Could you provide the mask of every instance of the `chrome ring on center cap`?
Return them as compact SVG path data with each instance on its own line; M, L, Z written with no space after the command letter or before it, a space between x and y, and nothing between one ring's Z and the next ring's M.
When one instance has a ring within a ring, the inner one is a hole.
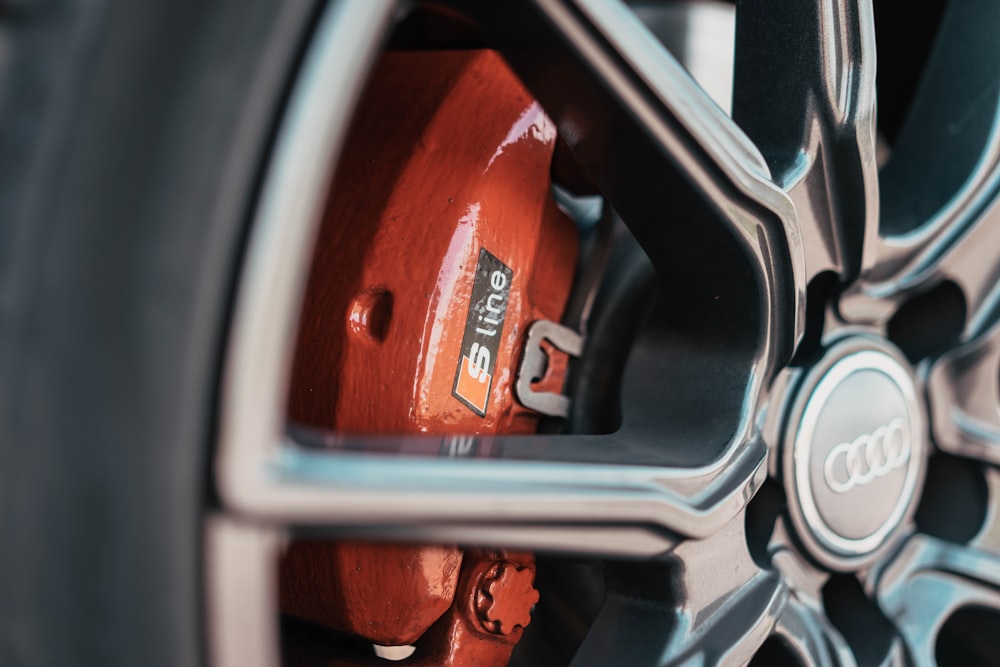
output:
M785 482L792 521L800 538L813 556L832 569L850 569L875 556L888 543L895 532L911 518L923 474L926 446L925 423L912 372L900 353L883 341L857 336L834 346L804 378L789 424L784 455Z

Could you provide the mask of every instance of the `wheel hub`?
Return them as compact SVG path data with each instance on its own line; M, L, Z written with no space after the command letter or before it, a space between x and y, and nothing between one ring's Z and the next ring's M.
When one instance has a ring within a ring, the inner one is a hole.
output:
M785 480L795 530L811 555L829 568L844 570L856 568L882 551L912 515L923 475L926 444L924 415L911 369L901 354L886 342L865 338L850 338L836 345L805 375L785 440Z

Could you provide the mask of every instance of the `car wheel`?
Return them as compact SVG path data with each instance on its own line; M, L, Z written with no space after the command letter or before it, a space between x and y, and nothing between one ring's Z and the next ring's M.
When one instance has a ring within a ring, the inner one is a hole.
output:
M862 0L739 2L735 9L733 96L726 114L679 62L684 49L655 3L622 4L590 0L433 3L470 26L476 46L496 49L545 110L585 181L600 191L608 253L579 272L572 300L586 291L588 315L571 323L584 342L567 380L568 413L537 435L354 435L301 429L286 416L296 333L317 235L352 115L381 50L396 48L413 3L342 0L326 3L124 3L107 8L13 5L27 25L13 48L26 81L0 108L33 149L24 162L0 158L10 213L0 225L3 313L2 524L11 538L1 553L4 664L279 664L281 648L276 571L287 541L305 536L530 550L540 555L538 619L555 638L525 636L515 664L991 664L999 652L1000 326L997 322L1000 233L997 208L998 12L988 1L951 2L944 11L916 88L893 124L876 124L876 21L893 15ZM593 611L547 609L546 597ZM465 446L491 453L474 459L454 455Z

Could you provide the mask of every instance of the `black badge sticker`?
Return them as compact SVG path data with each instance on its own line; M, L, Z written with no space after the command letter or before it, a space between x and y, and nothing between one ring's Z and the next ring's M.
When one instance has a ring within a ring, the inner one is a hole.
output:
M484 248L480 251L461 349L452 394L480 416L485 416L495 370L497 355L507 308L513 271Z

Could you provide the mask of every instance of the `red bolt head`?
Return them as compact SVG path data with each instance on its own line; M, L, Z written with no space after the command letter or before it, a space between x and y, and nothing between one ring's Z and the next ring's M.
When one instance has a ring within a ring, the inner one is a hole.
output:
M518 568L515 563L504 561L496 564L487 571L481 580L476 600L476 606L480 620L484 628L493 634L510 635L518 626L525 627L530 623L532 606L539 600L539 593L533 586L534 571L529 568Z

